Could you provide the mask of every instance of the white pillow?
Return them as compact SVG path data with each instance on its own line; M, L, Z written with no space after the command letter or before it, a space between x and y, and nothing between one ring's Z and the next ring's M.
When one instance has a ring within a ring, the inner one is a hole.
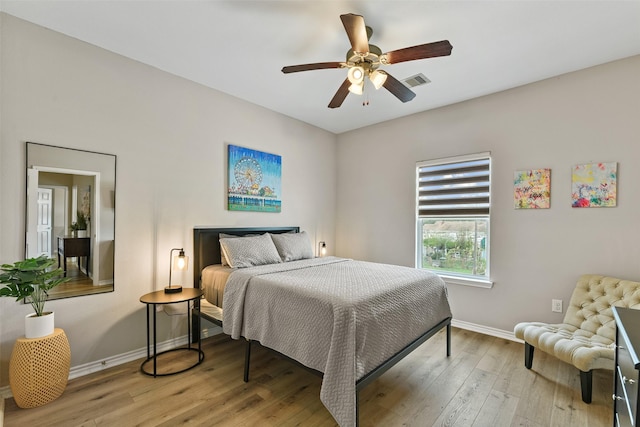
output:
M230 267L235 268L243 268L260 265L269 264L280 263L281 259L273 242L269 235L265 234L256 236L229 238L224 238L220 239L221 248Z
M283 262L312 258L314 257L313 251L308 234L304 231L296 233L270 234L274 244Z

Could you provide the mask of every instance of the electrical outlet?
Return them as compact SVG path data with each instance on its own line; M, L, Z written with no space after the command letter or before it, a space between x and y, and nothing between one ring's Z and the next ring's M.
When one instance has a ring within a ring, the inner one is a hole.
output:
M552 312L556 312L561 313L563 312L562 303L563 301L559 299L552 299Z

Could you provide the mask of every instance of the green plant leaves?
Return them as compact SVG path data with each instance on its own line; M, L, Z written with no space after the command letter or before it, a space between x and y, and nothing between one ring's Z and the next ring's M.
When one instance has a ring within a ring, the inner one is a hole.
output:
M0 289L0 297L14 297L18 301L22 301L31 296L30 302L36 313L36 315L41 316L43 312L48 290L49 290L68 280L69 279L63 277L63 270L59 268L51 269L56 261L44 255L36 258L30 258L22 261L18 261L13 264L3 264L0 268L0 284L6 285Z

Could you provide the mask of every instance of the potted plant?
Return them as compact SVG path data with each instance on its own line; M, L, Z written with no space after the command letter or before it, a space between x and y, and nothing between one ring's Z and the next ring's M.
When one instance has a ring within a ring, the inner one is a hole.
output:
M26 316L25 321L25 338L35 338L51 334L54 329L54 319L53 312L45 312L44 307L49 291L69 279L63 277L63 270L59 268L51 269L52 265L57 261L44 255L34 258L30 258L10 264L3 264L0 268L0 285L4 285L0 290L0 297L14 297L18 301L28 301L32 306L35 312Z
M70 227L71 231L71 236L75 238L76 237L78 237L78 226L77 222L72 222Z
M88 225L88 218L81 210L77 210L77 215L76 222L71 223L71 229L74 237L86 237L86 232Z

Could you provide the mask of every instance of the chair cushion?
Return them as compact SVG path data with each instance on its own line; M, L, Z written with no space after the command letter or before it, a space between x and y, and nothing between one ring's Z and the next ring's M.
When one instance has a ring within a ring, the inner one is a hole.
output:
M550 324L538 322L524 322L516 325L514 331L516 337L522 339L536 348L553 355L585 372L594 369L614 369L615 321L613 317L612 306L626 307L640 309L640 282L636 282L598 275L582 275L578 281L571 298L562 324Z
M615 344L613 340L577 328L567 324L549 324L538 322L524 322L516 325L514 332L516 337L525 341L534 347L552 355L565 362L573 365L582 371L586 372L592 369L605 369L614 370L614 352Z

